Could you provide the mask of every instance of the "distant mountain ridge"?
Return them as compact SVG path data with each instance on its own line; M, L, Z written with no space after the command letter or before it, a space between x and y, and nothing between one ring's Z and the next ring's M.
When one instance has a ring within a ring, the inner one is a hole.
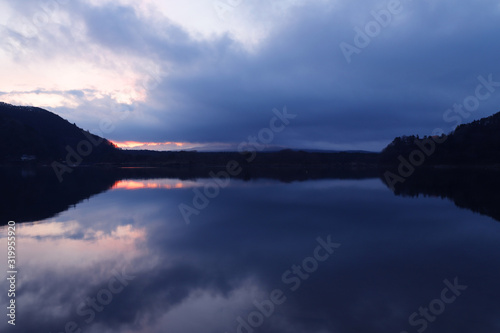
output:
M93 142L92 151L84 160L86 164L107 163L118 165L182 167L183 168L224 166L229 160L236 160L243 166L289 168L369 168L384 167L399 164L402 158L409 159L412 155L424 157L426 165L500 165L500 112L488 117L458 126L453 132L446 136L434 137L403 136L395 138L381 153L374 153L361 151L339 152L329 151L283 149L278 151L256 153L251 151L246 153L230 152L208 153L188 152L129 151L120 149L104 138L91 134L50 111L35 107L16 106L0 102L0 163L20 162L25 156L36 156L36 163L49 164L56 161L68 164L68 150L78 150L82 142Z
M104 160L109 158L110 154L119 151L112 143L105 139L87 132L57 115L41 108L25 106L16 106L0 102L0 161L6 162L13 161L19 161L25 155L32 155L37 161L46 162L63 159L68 155L67 146L77 150L78 143L85 141L101 142L92 148L92 154L88 157L89 162Z
M228 162L235 161L241 166L247 168L267 168L274 167L280 169L284 168L297 170L307 168L323 169L356 168L373 168L377 165L378 153L356 151L346 152L315 150L302 150L282 149L278 151L256 151L250 147L248 152L207 152L185 151L171 152L122 150L113 145L110 141L85 131L50 111L35 107L16 106L0 102L0 161L5 163L20 162L27 156L36 156L36 164L51 165L59 176L69 173L74 165L103 163L116 166L146 166L179 168L184 169L203 168L207 169L225 167ZM74 153L82 142L102 142L92 149L92 153L88 155Z

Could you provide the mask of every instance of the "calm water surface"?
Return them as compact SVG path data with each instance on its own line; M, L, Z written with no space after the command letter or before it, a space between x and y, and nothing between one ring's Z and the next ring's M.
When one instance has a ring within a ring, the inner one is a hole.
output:
M9 326L5 317L0 323L0 331L35 332L186 332L245 332L379 333L394 332L498 332L500 328L500 269L500 223L492 218L458 207L450 200L437 197L403 197L394 195L379 179L351 180L320 180L285 183L272 180L235 180L186 224L179 210L179 204L192 204L195 189L202 190L208 180L153 179L146 180L119 180L109 189L74 205L51 218L17 224L18 280L16 328ZM2 304L5 304L7 285L4 279L1 285ZM6 249L6 228L2 227L1 249ZM2 274L5 274L6 251L1 250Z

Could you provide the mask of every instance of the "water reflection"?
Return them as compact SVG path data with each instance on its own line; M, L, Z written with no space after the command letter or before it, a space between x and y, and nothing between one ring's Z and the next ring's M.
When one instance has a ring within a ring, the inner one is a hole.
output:
M478 213L492 217L500 222L500 179L500 171L496 169L461 169L447 168L435 169L431 168L418 170L410 177L403 182L396 185L396 194L408 197L417 197L421 195L435 197L447 198L451 200L459 207L466 208Z
M361 180L331 179L286 183L270 180L233 180L188 227L184 222L177 205L192 201L193 186L202 186L207 181L181 180L128 179L121 183L109 175L105 183L114 190L101 192L54 217L34 223L18 224L18 251L20 267L18 290L19 314L16 330L20 332L62 332L67 323L73 320L83 332L238 332L239 317L248 322L249 315L277 289L282 290L286 301L275 307L273 312L255 332L417 332L407 321L411 314L440 296L444 280L457 278L470 287L429 326L426 332L475 332L498 331L499 291L497 284L500 274L493 264L500 259L498 244L500 226L493 219L457 208L452 201L426 197L407 198L393 195L379 178ZM318 237L326 238L342 245L305 278L300 278L300 287L292 291L292 284L283 281L283 274L314 254ZM105 293L116 274L133 277L121 291L112 294L112 301L104 306L98 299L108 302ZM88 312L80 316L87 298L97 300L95 316L91 321ZM0 331L12 330L5 322L0 322ZM3 227L0 247L5 248ZM119 185L137 183L141 186Z
M110 188L117 179L111 170L101 169L75 169L63 182L59 182L51 168L36 168L30 169L2 168L0 174L0 182L2 186L0 193L0 217L3 224L12 219L17 222L36 221L46 219L66 210L87 199Z
M3 185L0 195L0 224L5 224L9 219L17 222L36 221L50 218L100 193L111 190L166 189L173 189L203 187L210 180L207 176L207 170L182 171L157 168L132 168L110 169L90 168L76 169L66 177L64 182L60 183L49 168L23 170L4 168L0 174L0 181ZM397 183L395 194L407 197L425 196L447 198L454 202L458 207L465 208L494 218L500 222L500 184L500 172L496 170L456 169L420 169L402 183ZM384 171L372 170L357 170L329 172L322 170L315 172L291 172L280 175L256 170L248 170L240 176L246 181L258 179L278 180L286 183L319 179L339 179L348 180L355 186L360 179L379 179L385 183ZM265 178L259 178L261 173L265 173Z
M144 186L151 186L168 187L172 186L197 187L200 180L209 178L209 171L217 172L217 169L198 168L180 169L158 168L76 168L70 173L65 175L64 182L59 182L52 168L4 168L0 170L0 182L3 186L0 190L0 225L5 224L9 219L17 222L36 221L52 217L98 194L113 188L125 188L132 189ZM280 170L252 168L248 167L238 177L249 181L253 179L274 179L286 182L331 178L363 179L377 176L377 170L330 170L320 169L316 170L296 169L285 171Z
M144 245L146 238L145 230L131 225L118 225L107 230L86 226L76 219L63 217L62 219L48 220L38 223L26 223L16 225L17 237L16 242L17 246L18 276L16 297L17 309L16 327L6 327L0 324L2 331L33 332L64 332L66 323L75 322L82 328L88 326L83 319L88 317L78 315L77 310L88 297L95 297L98 292L106 286L105 282L114 276L116 271L122 273L124 269L133 270L155 266L154 257L149 256L147 249ZM6 231L2 228L1 232L4 239ZM7 286L2 282L2 288Z

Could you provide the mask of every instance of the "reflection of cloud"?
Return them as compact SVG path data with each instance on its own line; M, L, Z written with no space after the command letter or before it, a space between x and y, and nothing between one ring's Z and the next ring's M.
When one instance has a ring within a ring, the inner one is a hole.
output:
M22 230L22 237L37 238L54 237L58 237L67 236L72 234L81 227L78 222L74 220L63 223L52 222L50 223L23 223L22 225L18 225L18 228Z
M56 219L50 219L43 222L20 224L16 225L17 256L19 263L16 300L22 307L26 319L19 323L23 332L62 331L68 321L76 321L82 328L87 328L82 316L77 314L76 307L88 297L96 297L98 291L109 287L109 282L122 274L135 276L137 270L146 269L157 265L157 256L150 254L144 244L146 240L146 230L129 224L114 226L107 232L90 225L90 221L83 219L75 220L71 219L66 222ZM119 307L119 301L114 300L106 308L106 314L113 313L114 309ZM103 313L99 313L95 321L102 320ZM117 299L124 296L119 293L113 296ZM5 228L1 228L1 234L6 233ZM5 331L2 322L0 330Z
M147 329L147 332L163 332L167 331L189 333L201 332L205 330L209 327L211 331L230 332L234 332L237 324L236 319L238 316L242 316L253 310L252 308L254 299L265 299L266 293L262 290L257 281L249 279L233 290L226 296L214 292L210 290L202 290L194 291L179 304L173 307L162 316L154 326ZM196 314L196 320L192 320L192 314Z
M18 241L24 245L19 248L19 255L23 257L26 264L39 269L48 268L56 262L58 267L65 268L69 266L84 266L94 263L110 260L114 261L118 256L131 260L143 254L136 246L145 240L145 230L134 227L130 225L119 226L108 232L86 228L76 221L70 221L65 223L55 222L33 224L29 223L18 225Z

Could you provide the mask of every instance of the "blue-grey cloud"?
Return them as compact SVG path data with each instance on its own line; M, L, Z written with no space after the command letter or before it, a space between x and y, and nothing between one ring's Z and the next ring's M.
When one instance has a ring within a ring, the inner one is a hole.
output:
M70 3L64 9L86 25L88 41L124 57L150 59L159 67L143 82L148 98L133 105L142 114L121 121L109 138L116 140L214 142L238 143L268 125L273 109L287 106L289 112L298 115L286 130L276 136L273 144L288 146L313 147L332 145L360 148L367 147L380 149L394 137L403 134L431 134L434 129L453 130L453 124L442 119L445 111L474 93L480 76L500 82L499 45L494 34L500 27L500 10L496 1L462 2L400 1L397 14L391 14L389 25L380 27L367 46L356 45L356 28L364 30L376 21L372 12L387 12L390 1L337 2L320 1L303 4L290 9L285 16L280 16L266 37L250 50L231 34L219 35L209 39L196 39L181 26L165 18L149 20L132 8L110 4L98 7ZM490 115L500 109L500 89L496 89L464 122ZM105 114L107 110L93 100L81 105L81 112L88 110ZM357 47L359 52L351 54L349 64L340 47L341 42ZM98 119L95 115L81 125L87 128L95 127Z

